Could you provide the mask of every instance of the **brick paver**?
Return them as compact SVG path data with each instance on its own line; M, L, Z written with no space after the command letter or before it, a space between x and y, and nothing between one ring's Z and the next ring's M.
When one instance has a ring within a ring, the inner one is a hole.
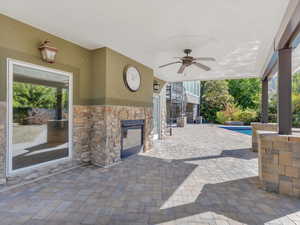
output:
M93 167L81 168L8 191L0 193L0 225L65 225L76 225L80 224L91 225L123 225L162 224L174 225L205 224L217 225L250 224L300 224L300 200L266 192L258 188L257 167L257 154L250 151L252 137L213 126L196 125L174 129L174 135L157 143L152 151L132 157L110 168L105 169Z

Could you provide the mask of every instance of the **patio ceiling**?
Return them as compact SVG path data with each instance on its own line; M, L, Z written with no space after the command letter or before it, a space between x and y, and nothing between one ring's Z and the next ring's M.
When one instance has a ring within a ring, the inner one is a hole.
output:
M93 49L105 46L118 51L154 69L156 77L169 81L196 80L229 79L252 77L260 77L273 52L275 39L280 39L281 32L285 27L298 0L253 0L249 1L239 0L189 0L185 1L173 0L156 1L142 0L132 0L128 1L112 0L108 1L100 0L79 1L63 0L54 0L49 4L42 4L40 0L28 0L24 1L2 0L0 8L0 13L4 14L60 37L78 44L83 47ZM178 65L174 65L160 69L157 66L174 61L174 56L183 56L182 50L187 48L193 49L192 55L199 57L215 57L218 61L205 63L213 69L207 73L197 68L189 67L184 74L177 74Z

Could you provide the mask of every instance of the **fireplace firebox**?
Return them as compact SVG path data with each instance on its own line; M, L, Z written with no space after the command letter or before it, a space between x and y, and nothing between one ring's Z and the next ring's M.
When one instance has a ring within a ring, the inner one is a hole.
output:
M144 133L144 120L125 120L121 121L121 159L123 159L133 155L136 154L141 151L143 147Z

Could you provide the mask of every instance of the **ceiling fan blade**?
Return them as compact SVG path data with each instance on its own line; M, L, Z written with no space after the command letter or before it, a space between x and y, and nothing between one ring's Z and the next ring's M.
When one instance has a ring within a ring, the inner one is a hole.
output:
M165 67L173 64L181 63L181 61L176 61L178 62L174 62L163 65L159 66L159 68Z
M212 70L211 69L211 68L207 66L200 63L194 62L193 65L194 65L206 71Z
M194 58L194 60L198 60L209 61L216 61L216 59L211 57L198 57Z
M178 71L178 74L184 73L183 72L186 67L185 63L184 65L183 63Z

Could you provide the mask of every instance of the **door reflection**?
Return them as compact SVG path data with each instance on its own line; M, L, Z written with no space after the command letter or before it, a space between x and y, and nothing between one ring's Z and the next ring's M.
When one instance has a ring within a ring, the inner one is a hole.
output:
M19 65L14 65L13 78L13 106L12 143L12 169L14 170L28 167L55 160L68 157L69 155L69 82L69 77L64 75Z

